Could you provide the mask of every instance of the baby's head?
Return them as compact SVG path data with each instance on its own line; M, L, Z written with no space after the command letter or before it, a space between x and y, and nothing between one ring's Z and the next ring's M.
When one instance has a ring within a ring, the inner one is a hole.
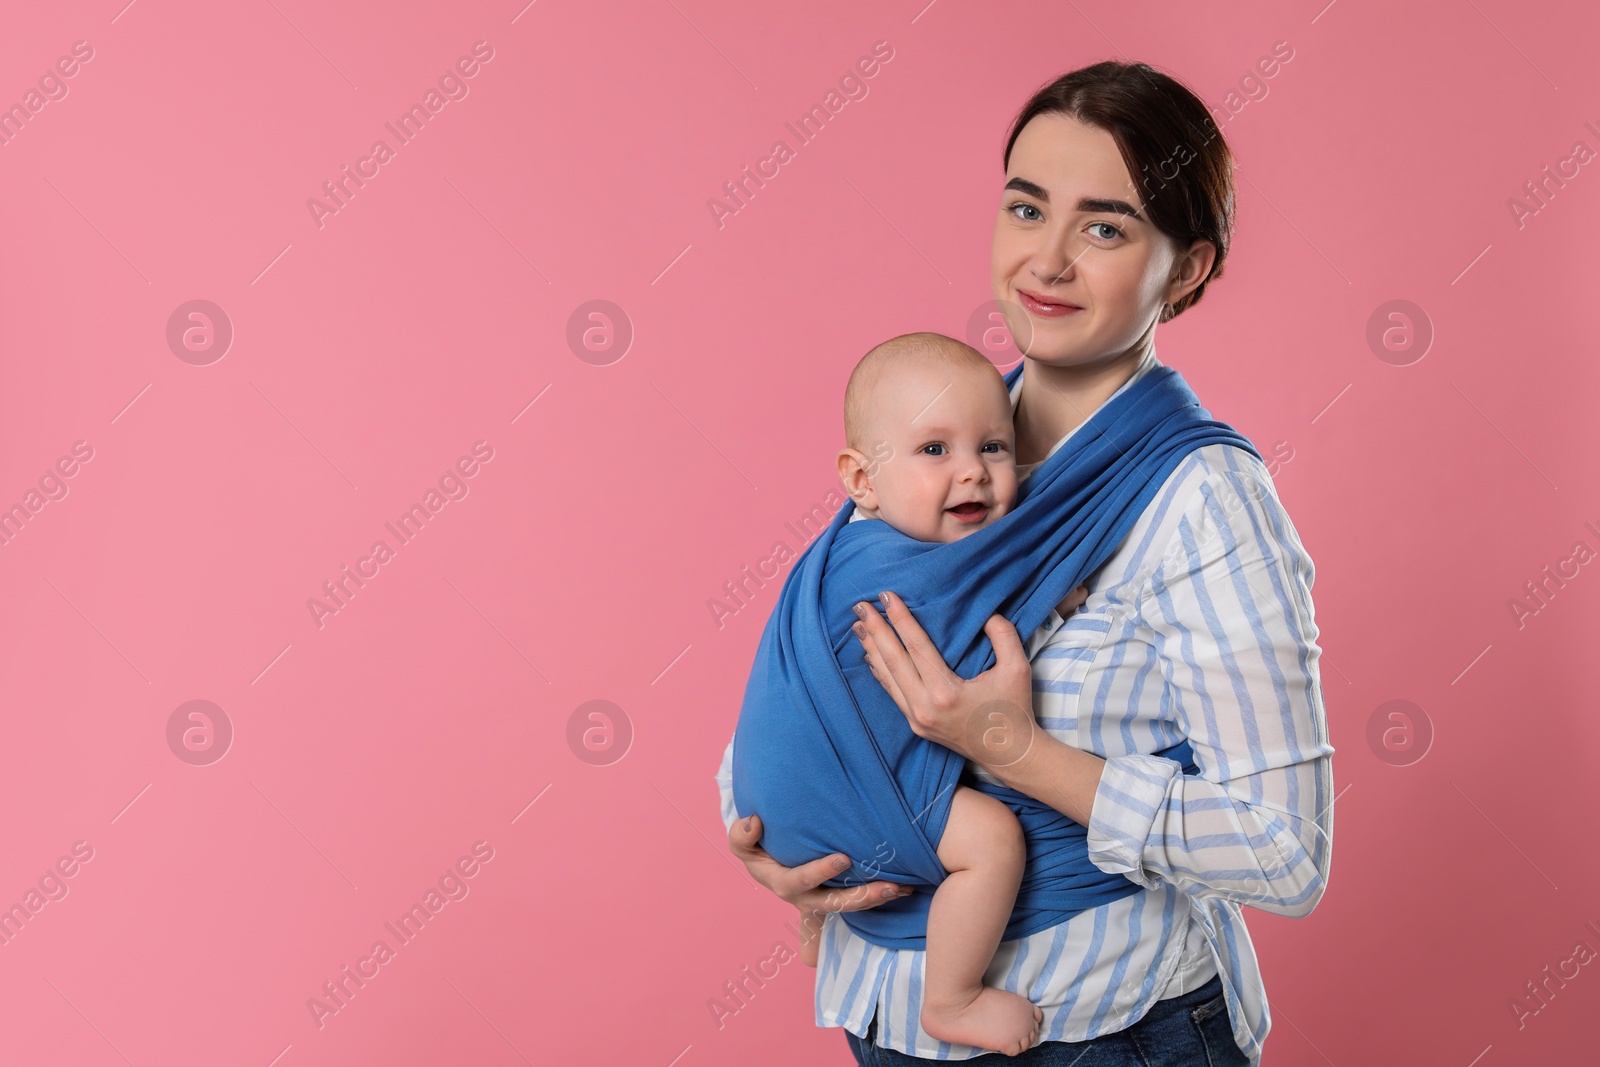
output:
M845 403L846 448L838 453L838 473L859 510L920 541L952 543L1010 512L1017 496L1012 405L1002 375L984 356L968 345L936 333L919 332L892 338L869 351L856 366L847 385Z

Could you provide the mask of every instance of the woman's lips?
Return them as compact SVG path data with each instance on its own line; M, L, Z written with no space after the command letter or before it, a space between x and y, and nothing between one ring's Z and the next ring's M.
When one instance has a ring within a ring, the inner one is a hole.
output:
M1017 290L1019 301L1027 311L1037 316L1049 318L1061 318L1080 312L1082 308L1068 304L1046 302L1035 297L1023 290Z
M990 510L990 506L979 502L969 502L946 509L957 521L965 523L975 523L980 522L986 517Z

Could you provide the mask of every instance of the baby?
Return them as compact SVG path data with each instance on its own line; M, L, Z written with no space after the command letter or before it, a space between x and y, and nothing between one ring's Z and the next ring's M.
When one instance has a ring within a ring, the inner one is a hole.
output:
M997 520L1014 508L1018 492L1012 406L1002 375L983 355L965 344L935 333L913 333L894 338L869 351L850 375L845 401L846 446L837 456L838 472L863 521L874 518L919 541L954 542ZM936 852L948 875L933 894L927 927L922 1027L933 1038L1017 1055L1035 1044L1043 1012L1024 997L982 984L1012 911L1024 868L1024 838L1014 813L998 799L958 785ZM1061 604L1064 616L1081 603L1080 588ZM801 944L808 963L814 963L817 943Z

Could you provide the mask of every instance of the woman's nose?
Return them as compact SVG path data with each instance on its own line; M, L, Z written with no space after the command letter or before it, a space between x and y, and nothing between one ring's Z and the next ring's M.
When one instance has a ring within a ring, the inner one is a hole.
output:
M1044 286L1051 286L1062 280L1071 280L1076 263L1084 251L1064 237L1045 237L1036 251L1030 266L1033 274Z

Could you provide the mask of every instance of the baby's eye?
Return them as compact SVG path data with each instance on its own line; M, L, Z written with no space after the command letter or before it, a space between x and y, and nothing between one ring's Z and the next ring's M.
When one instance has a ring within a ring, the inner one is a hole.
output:
M925 454L938 456L944 454L945 446L940 443L930 443L922 447L920 451Z
M989 442L982 447L985 452L997 453L1005 451L1005 445L1000 442Z

